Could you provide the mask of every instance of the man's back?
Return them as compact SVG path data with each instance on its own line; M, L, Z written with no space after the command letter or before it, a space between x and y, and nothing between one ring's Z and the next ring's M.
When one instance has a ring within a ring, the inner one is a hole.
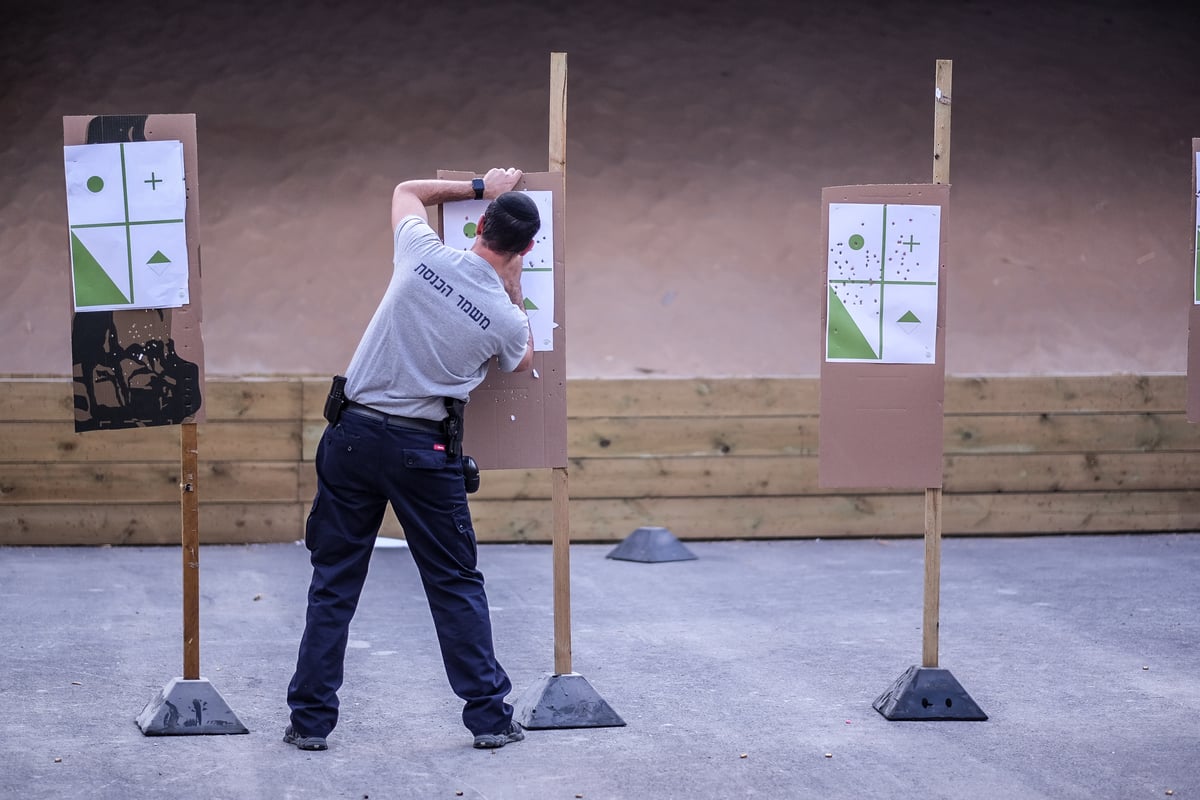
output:
M485 377L489 360L498 354L500 368L510 372L525 353L528 321L510 299L492 266L473 253L444 246L426 223L413 215L402 220L395 232L394 271L387 290L356 351L347 372L347 397L388 414L437 420L445 416L443 396L463 400Z

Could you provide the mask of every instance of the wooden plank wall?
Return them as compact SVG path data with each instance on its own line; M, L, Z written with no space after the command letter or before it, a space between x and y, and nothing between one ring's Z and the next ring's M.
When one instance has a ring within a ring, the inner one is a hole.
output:
M924 530L921 493L823 491L817 487L817 379L782 379L572 380L568 384L571 530L572 541L619 541L641 525L665 526L682 539L917 536ZM948 379L946 392L944 532L973 535L1200 530L1200 429L1184 419L1184 376L1117 376ZM76 545L178 543L179 537L179 429L174 427L80 434L73 433L71 385L66 379L0 378L0 544ZM327 379L285 378L209 380L209 422L199 427L201 537L211 543L298 541L315 486L312 460L324 423L320 416ZM548 542L551 534L550 470L487 472L471 503L480 542ZM383 533L402 535L390 518Z

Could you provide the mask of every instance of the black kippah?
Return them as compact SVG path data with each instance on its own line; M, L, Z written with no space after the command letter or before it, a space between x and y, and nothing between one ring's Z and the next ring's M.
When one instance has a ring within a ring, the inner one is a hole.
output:
M510 191L502 194L494 201L504 212L518 220L525 222L540 222L540 216L536 205L533 200L523 193L518 191Z

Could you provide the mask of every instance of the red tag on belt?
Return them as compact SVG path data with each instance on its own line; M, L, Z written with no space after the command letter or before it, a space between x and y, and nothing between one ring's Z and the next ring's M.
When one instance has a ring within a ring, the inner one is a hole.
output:
M433 445L433 449L436 451L445 451L445 445L439 443Z

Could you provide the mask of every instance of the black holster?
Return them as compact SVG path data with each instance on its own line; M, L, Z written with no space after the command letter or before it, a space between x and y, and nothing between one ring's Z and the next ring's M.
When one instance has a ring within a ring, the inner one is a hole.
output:
M446 437L447 456L451 458L460 457L464 433L464 418L465 402L447 397L443 399L448 416L442 422L443 432Z
M480 485L480 472L477 464L471 456L462 455L462 447L464 432L464 420L465 402L451 398L443 398L448 415L443 421L443 431L446 438L446 452L448 457L452 459L462 456L462 468L466 493L473 493L477 491Z
M325 403L323 417L332 425L337 425L348 402L344 392L347 379L343 376L333 376L331 387Z

